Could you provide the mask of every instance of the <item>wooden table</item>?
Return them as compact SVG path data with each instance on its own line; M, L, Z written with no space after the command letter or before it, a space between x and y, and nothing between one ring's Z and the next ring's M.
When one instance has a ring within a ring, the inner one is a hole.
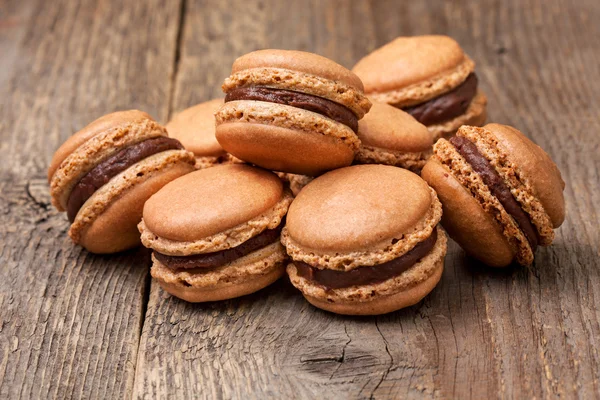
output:
M9 398L307 398L395 398L404 397L505 398L600 397L600 288L599 273L600 177L600 3L596 0L379 1L219 1L1 0L0 11L0 399ZM213 304L187 304L167 295L149 278L149 252L139 249L112 256L95 256L70 243L66 218L50 206L45 170L55 149L72 133L105 112L139 107L164 122L175 111L222 94L219 87L235 58L251 50L268 47L308 50L322 54L350 67L366 53L400 35L443 33L455 37L477 63L477 73L489 100L489 120L518 126L553 156L566 180L567 218L551 247L538 249L535 264L529 268L485 269L451 242L441 283L421 304L389 315L370 318L349 318L322 312L308 305L294 288L285 280L251 296Z

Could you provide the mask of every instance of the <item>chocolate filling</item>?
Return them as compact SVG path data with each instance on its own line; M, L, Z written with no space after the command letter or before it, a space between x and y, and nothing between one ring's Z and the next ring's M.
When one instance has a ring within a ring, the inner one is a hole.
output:
M474 171L480 175L483 181L489 188L492 194L497 198L508 213L514 218L526 237L533 251L536 249L538 242L537 232L532 223L529 217L523 210L520 205L513 196L508 187L500 176L490 163L478 150L475 144L466 138L461 136L450 137L450 142L472 167Z
M476 74L471 73L462 84L452 90L426 102L403 109L424 125L431 125L441 123L456 117L465 113L476 94L478 81Z
M335 102L320 97L298 92L288 90L263 87L247 87L243 88L237 88L226 94L225 102L240 100L249 100L262 101L283 104L299 108L318 113L343 124L349 127L356 133L358 130L358 119L351 110Z
M172 256L159 253L155 251L154 256L160 263L173 270L198 268L205 269L216 268L228 263L269 245L279 240L281 230L284 224L283 220L282 222L276 229L266 230L252 238L233 248L221 251L210 253L185 256Z
M127 147L119 151L96 166L83 177L74 187L69 197L67 205L67 214L70 221L73 222L78 212L83 205L93 194L97 190L115 176L136 163L150 156L166 150L177 149L184 149L179 141L168 137L162 136L155 138L149 139Z
M343 271L323 269L318 269L300 261L294 261L298 275L304 278L317 283L329 289L333 289L344 288L352 286L366 285L381 282L399 275L407 270L429 253L436 243L438 230L434 229L431 235L426 239L418 244L412 249L403 255L388 262L373 266L364 266L348 271Z

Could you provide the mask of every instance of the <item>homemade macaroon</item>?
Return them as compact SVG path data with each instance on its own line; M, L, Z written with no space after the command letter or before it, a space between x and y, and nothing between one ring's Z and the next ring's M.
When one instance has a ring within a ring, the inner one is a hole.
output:
M407 112L427 127L436 139L443 136L454 134L459 127L464 124L479 126L485 122L487 98L478 88L478 80L474 70L476 65L463 51L456 41L446 36L430 35L428 36L400 37L367 55L356 64L353 70L364 83L365 92L371 100L390 104Z
M357 136L358 122L372 105L363 93L363 84L355 74L338 64L326 58L315 54L298 51L278 50L260 50L242 56L234 62L230 77L225 80L222 89L226 93L225 104L216 114L216 137L225 150L239 158L259 166L276 171L313 176L328 170L350 165L360 144Z
M280 242L280 234L286 213L293 197L276 175L268 171L242 164L230 164L196 171L172 182L159 191L146 202L143 212L143 219L139 226L143 244L153 250L151 274L168 293L190 302L202 302L228 299L252 293L271 284L284 274L286 254Z
M356 164L385 164L405 168L418 174L432 153L433 137L426 127L417 121L409 114L399 109L384 103L373 103L371 110L359 123L358 137L361 141L361 145L355 159Z
M488 124L483 127L462 126L456 136L449 140L439 140L434 147L434 154L422 171L422 176L437 192L444 209L442 224L452 238L470 255L491 266L500 267L507 266L514 261L525 266L533 263L536 246L549 246L554 238L553 228L559 228L565 217L565 204L563 194L565 184L557 167L545 152L515 128L498 124Z
M180 142L167 136L166 130L146 113L134 110L108 114L94 121L69 138L54 154L48 170L48 178L53 205L60 211L66 211L70 224L69 235L74 242L95 253L113 253L137 246L141 242L137 226L141 219L143 204L152 195L170 181L193 170L195 161L192 153L185 151Z
M442 207L434 191L417 175L407 170L385 165L357 165L329 172L317 178L303 188L290 207L285 228L282 232L282 242L292 260L287 268L292 284L301 291L306 299L315 306L334 313L354 315L374 315L386 313L415 304L433 290L442 274L447 245L446 235L438 225L442 212Z
M217 141L215 135L215 119L214 114L223 104L223 99L214 99L183 110L175 115L166 125L169 136L179 140L186 149L194 153L196 160L196 167L200 169L214 166L223 163L242 162L225 151Z

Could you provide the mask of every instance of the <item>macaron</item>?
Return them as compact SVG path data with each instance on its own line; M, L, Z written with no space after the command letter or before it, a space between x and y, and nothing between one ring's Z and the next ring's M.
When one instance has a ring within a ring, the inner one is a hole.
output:
M140 236L136 227L141 219L143 204L152 195L170 181L193 170L195 160L192 153L186 151L178 140L168 137L166 129L142 111L132 110L108 114L94 121L70 137L54 154L48 170L48 178L52 203L59 211L65 211L71 224L69 231L71 239L93 253L113 253L137 246L140 242Z
M503 267L515 262L522 265L532 264L537 246L549 246L554 238L554 229L561 225L565 217L565 204L563 194L565 185L558 168L547 154L518 130L509 126L497 124L488 124L483 127L464 126L459 129L456 136L448 140L439 140L434 147L434 154L422 170L422 176L437 192L444 209L442 224L449 234L468 254L490 266Z
M243 164L229 164L196 171L177 179L166 185L146 202L139 227L143 245L153 250L151 275L165 291L188 302L203 302L229 299L255 292L271 284L284 274L286 254L280 242L280 234L288 208L293 198L277 176L271 172Z
M355 159L356 164L385 164L404 168L419 173L432 153L433 137L426 127L417 121L409 114L399 109L384 103L373 103L372 108L359 123L358 136L361 141L361 145Z
M447 242L444 232L438 225L442 212L442 207L434 191L417 175L407 170L385 165L358 165L331 171L317 178L303 188L290 207L281 239L291 260L287 267L287 272L293 285L300 290L306 299L316 307L339 314L358 315L374 315L388 313L417 303L433 290L442 275Z
M214 99L183 110L178 113L167 123L166 128L170 136L180 141L187 150L193 152L196 158L196 167L200 169L209 167L224 163L237 162L242 162L225 151L217 141L215 135L215 121L214 114L223 104L223 99Z
M354 66L353 70L364 83L365 91L371 100L390 104L407 112L429 128L435 139L453 134L463 124L479 126L485 122L487 98L478 87L478 78L474 71L476 65L464 52L458 43L450 37L437 35L400 37L367 55Z
M269 49L252 52L237 59L233 64L231 74L221 87L226 94L225 103L216 114L216 137L225 150L241 159L267 169L304 175L315 176L325 171L350 165L360 144L357 134L358 122L370 108L371 104L363 92L363 84L354 73L327 58L307 52Z

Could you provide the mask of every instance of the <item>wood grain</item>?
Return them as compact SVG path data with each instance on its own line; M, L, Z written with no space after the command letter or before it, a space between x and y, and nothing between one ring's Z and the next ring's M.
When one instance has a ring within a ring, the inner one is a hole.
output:
M0 167L0 398L122 398L131 396L139 339L148 289L148 252L140 249L114 256L94 256L73 245L66 235L68 225L65 215L57 213L50 205L46 178L46 169L53 152L69 135L100 115L119 109L141 108L160 118L166 119L174 59L179 6L155 1L121 4L105 1L44 1L30 2L10 0L0 5L0 147L2 158Z
M173 102L175 110L221 95L219 87L235 58L251 50L268 47L308 50L326 55L349 67L366 53L399 35L438 33L453 35L478 63L477 71L490 101L490 120L510 124L520 128L554 156L567 182L568 217L552 247L539 250L533 267L491 271L465 256L455 244L451 244L442 282L425 301L414 307L385 316L370 318L345 318L322 312L306 304L285 280L247 298L209 305L190 305L172 298L153 283L138 358L134 396L142 398L200 396L210 398L367 398L446 397L461 398L600 397L597 347L599 338L598 233L598 120L594 113L598 108L598 61L597 27L590 24L600 16L600 7L594 2L511 1L505 2L302 2L252 1L226 5L219 2L187 1L181 41L181 55Z
M600 135L600 80L600 3L593 0L419 1L246 1L184 0L180 2L44 1L9 0L0 6L0 94L0 136L0 261L0 398L197 398L593 398L600 397L600 229ZM257 48L273 47L314 51L350 67L363 55L399 35L438 33L454 36L476 62L480 82L489 99L489 120L519 127L553 156L566 179L567 217L552 247L539 249L533 267L489 270L466 256L451 242L441 284L419 305L384 316L365 318L340 317L310 307L286 279L245 298L210 304L188 304L170 296L148 280L148 253L142 249L115 256L93 256L69 243L66 219L50 207L44 174L53 150L70 134L97 116L118 109L141 108L164 122L173 112L221 95L220 86L235 58Z

